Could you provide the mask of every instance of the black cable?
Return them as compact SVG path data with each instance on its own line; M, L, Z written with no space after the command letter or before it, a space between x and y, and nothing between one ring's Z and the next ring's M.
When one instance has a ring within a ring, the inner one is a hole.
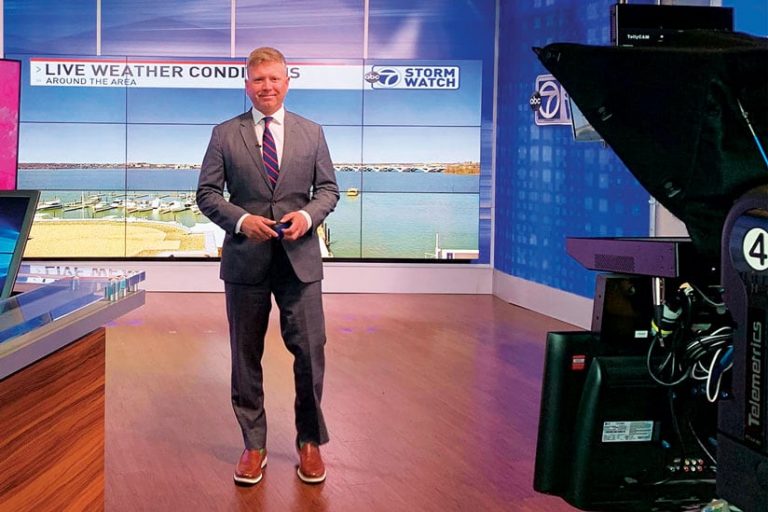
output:
M675 410L674 403L674 399L675 395L673 390L669 389L667 395L668 393L668 402L674 430L680 444L680 447L682 458L687 458L688 451L686 448Z
M717 464L716 460L701 440L692 424L690 417L687 417L687 423L689 428L694 438L704 452L710 460L715 467Z
M674 365L672 368L671 376L669 381L662 380L662 376L657 375L657 371L663 370L673 356L671 352L657 370L654 370L651 365L652 356L654 347L660 338L659 336L654 336L650 345L646 357L646 367L652 379L659 384L668 387L676 386L684 381L688 378L691 369L687 369L679 378L674 379Z

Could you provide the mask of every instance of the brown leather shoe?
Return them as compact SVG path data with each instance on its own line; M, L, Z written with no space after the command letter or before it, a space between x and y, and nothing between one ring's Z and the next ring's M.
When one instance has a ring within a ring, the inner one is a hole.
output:
M319 447L316 443L303 443L299 450L300 463L297 472L299 478L304 482L314 484L323 482L326 478L326 473L324 464L321 456Z
M267 461L267 453L265 449L259 450L250 450L246 449L242 454L236 467L234 478L235 483L239 485L250 486L259 482L263 476L262 468L266 467Z

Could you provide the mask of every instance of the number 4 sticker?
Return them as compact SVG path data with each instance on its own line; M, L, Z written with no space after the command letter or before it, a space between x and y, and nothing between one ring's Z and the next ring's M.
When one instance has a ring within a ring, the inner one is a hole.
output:
M746 234L743 240L743 253L747 263L750 267L758 271L763 271L768 269L768 231L760 228L752 228Z

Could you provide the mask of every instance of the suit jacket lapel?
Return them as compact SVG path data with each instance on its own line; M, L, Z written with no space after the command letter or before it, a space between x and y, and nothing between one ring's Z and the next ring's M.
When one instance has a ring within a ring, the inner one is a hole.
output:
M285 173L290 168L292 157L291 144L296 142L295 133L296 125L291 113L286 111L284 119L284 133L283 148L280 166L280 173L275 188L277 188L284 179Z
M250 110L240 117L240 130L246 149L256 164L257 165L258 173L265 182L269 190L271 190L271 185L265 171L258 140L256 136L252 112Z

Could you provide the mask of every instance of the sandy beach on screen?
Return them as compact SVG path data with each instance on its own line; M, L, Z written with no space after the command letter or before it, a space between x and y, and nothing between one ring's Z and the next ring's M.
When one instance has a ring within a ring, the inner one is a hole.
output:
M25 258L46 257L140 257L165 256L171 253L179 255L204 251L205 247L204 235L199 233L190 233L183 227L161 222L94 219L82 220L53 219L49 220L37 219L33 225L25 252Z

